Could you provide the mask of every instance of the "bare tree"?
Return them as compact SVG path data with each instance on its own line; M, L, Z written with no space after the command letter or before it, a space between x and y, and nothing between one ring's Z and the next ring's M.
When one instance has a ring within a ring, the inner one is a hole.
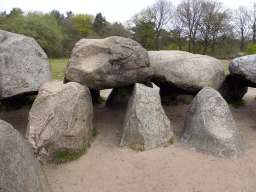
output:
M155 30L156 36L156 49L159 49L159 39L161 35L163 29L169 24L171 19L172 19L172 4L170 1L162 0L158 0L153 4L152 8L154 15Z
M227 26L229 25L228 22L230 18L230 14L228 9L223 9L222 3L217 1L206 1L202 2L202 19L199 25L201 42L203 46L203 54L206 54L207 49L210 45L212 49L213 54L214 50L216 43L218 37L224 33Z
M240 40L240 50L243 51L244 51L246 40L248 38L249 30L249 24L250 20L249 11L247 7L245 6L238 6L240 7L236 10L234 12L233 16L234 28Z
M256 43L256 2L254 2L252 8L249 13L250 17L250 22L251 20L250 27L252 31L252 39L253 43Z
M195 45L196 37L199 25L200 25L202 12L202 1L200 0L182 0L177 9L177 14L184 26L184 32L187 37L188 37L189 43L189 51L191 51L191 43L193 46L193 52L195 52Z
M181 50L182 43L182 39L183 33L184 25L179 16L178 15L177 10L176 10L173 17L172 24L172 25L174 28L173 32L174 32L176 37L178 41L179 50Z

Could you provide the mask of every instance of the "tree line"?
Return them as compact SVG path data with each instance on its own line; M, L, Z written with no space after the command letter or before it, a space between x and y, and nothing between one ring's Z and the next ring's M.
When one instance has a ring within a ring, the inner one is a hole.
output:
M15 33L21 34L26 36L33 37L44 50L48 56L52 58L65 57L69 57L76 42L83 38L104 38L110 36L116 36L129 37L129 30L124 27L122 23L117 22L113 23L108 22L103 15L99 12L95 16L88 14L75 14L71 11L66 12L66 15L62 14L57 10L53 10L49 13L33 12L29 12L25 14L20 8L13 8L8 15L5 11L0 14L0 29Z
M71 11L62 14L57 10L53 10L49 13L31 12L25 14L20 8L13 8L9 14L5 12L0 13L0 29L33 37L45 51L49 57L68 57L77 41L82 38L104 38L110 36L120 36L130 38L135 40L148 50L179 50L225 58L236 57L239 52L245 52L248 54L252 54L256 53L256 2L249 7L245 5L241 5L238 9L234 10L227 8L220 2L216 0L181 0L177 6L173 5L172 1L164 0L156 0L153 4L146 7L139 12L135 14L124 24L118 22L112 23L108 22L103 14L99 12L95 16L88 14L75 14Z
M170 50L174 49L187 51L195 53L204 54L220 57L232 57L237 53L246 51L247 54L256 53L256 2L250 7L244 5L240 5L238 9L234 10L224 7L221 2L213 0L183 0L175 7L171 1L163 0L157 0L155 3L135 14L129 22L129 28L131 31L131 37L143 45L147 50L158 50L165 49Z

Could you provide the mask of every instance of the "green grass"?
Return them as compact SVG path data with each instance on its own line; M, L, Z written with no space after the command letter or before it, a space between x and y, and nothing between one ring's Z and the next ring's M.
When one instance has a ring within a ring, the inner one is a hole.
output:
M93 132L93 136L95 139L98 135L99 134L101 133L94 127Z
M219 60L223 66L224 68L225 73L229 73L228 67L230 62L229 60Z
M137 144L131 144L130 147L131 149L136 151L137 152L141 151L141 152L145 150L146 149L142 146Z
M239 108L241 106L245 106L245 101L241 99L242 100L235 101L231 100L227 101L227 103L232 104L235 108Z
M51 75L52 81L63 81L64 77L64 73L69 59L68 58L65 58L61 59L49 59L51 67Z
M67 162L77 159L87 152L87 150L88 149L84 148L80 150L79 151L70 153L68 152L60 152L56 158L55 157L54 162L55 164Z
M165 144L164 147L168 147L172 145L174 142L173 138L171 138L168 143Z

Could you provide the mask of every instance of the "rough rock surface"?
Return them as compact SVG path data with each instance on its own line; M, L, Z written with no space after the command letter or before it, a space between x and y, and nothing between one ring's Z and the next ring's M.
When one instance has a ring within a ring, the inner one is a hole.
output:
M247 55L249 56L245 56L233 59L230 63L229 66L230 75L235 78L239 79L242 85L243 84L244 86L255 87L256 87L256 55Z
M161 105L159 93L153 88L148 87L142 84L138 84L136 83L134 87L133 94L129 101L127 109L123 131L120 146L129 145L134 144L139 145L147 149L158 147L163 145L170 141L173 136L173 132L170 120L167 117Z
M51 192L47 179L41 166L38 160L35 158L31 148L27 141L22 137L18 131L13 128L10 124L4 121L0 120L0 191L3 192L25 191L30 192Z
M217 156L228 158L237 158L246 155L247 151L244 144L242 136L240 132L237 127L229 108L226 102L222 97L219 92L211 88L207 87L200 91L196 96L190 105L188 110L186 116L181 142L183 146L196 150L203 153L210 154Z
M81 39L75 46L73 50L65 72L64 82L78 82L87 86L91 89L98 90L126 86L131 84L144 82L152 77L154 72L150 65L150 63L147 51L137 42L126 38L113 36L103 39Z
M84 148L86 148L92 137L93 127L93 108L92 101L89 89L85 86L75 82L70 82L66 84L59 82L54 82L52 83L45 83L40 87L38 95L33 105L29 114L29 121L26 134L27 138L31 144L35 154L42 164L45 164L53 161L60 152L71 152L78 151Z
M21 35L8 32L0 30L0 99L8 98L16 95L23 94L31 94L38 91L39 86L46 82L51 82L51 69L49 61L47 56L41 47L36 43L35 39Z
M176 89L175 92L184 93L196 93L205 87L211 87L215 89L219 88L225 79L224 69L221 63L216 59L208 56L195 54L190 53L181 51L150 51L148 52L150 59L151 66L154 70L154 77L150 80L162 89Z
M234 77L233 79L232 76L230 74L226 74L226 78L224 82L220 88L218 90L224 99L227 101L231 100L236 101L241 100L246 93L247 93L248 89L248 87L241 84L241 81L238 81L240 80Z

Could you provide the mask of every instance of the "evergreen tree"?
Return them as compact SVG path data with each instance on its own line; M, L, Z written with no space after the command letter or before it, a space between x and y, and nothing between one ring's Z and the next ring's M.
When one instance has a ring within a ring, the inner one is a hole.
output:
M94 31L95 32L101 36L105 35L104 34L104 29L106 25L107 21L106 23L106 18L103 16L101 12L97 13L93 23L93 27Z

